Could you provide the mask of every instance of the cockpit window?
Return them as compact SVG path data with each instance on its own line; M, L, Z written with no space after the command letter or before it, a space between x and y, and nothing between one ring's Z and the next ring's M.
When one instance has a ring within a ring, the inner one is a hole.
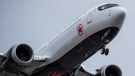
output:
M120 5L116 4L108 4L98 7L99 12L100 11L113 7L118 7Z

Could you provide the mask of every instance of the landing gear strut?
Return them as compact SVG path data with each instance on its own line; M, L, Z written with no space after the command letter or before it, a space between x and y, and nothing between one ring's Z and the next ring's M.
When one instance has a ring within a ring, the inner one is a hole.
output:
M109 53L109 49L104 47L104 48L101 49L101 53L102 55L105 54L107 56Z

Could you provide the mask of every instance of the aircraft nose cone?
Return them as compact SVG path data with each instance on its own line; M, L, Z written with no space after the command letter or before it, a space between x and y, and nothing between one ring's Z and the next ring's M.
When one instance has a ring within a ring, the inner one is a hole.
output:
M117 8L114 12L115 12L115 19L116 17L115 22L116 26L120 29L122 26L124 22L126 16L127 10L125 8L121 7Z
M120 18L124 18L125 19L127 11L125 8L121 7L118 9L118 13Z

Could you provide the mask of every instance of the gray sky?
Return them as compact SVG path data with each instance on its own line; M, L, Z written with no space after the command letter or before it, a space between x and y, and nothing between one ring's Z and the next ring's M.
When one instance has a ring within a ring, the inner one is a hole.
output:
M97 53L86 61L83 65L89 69L93 70L97 69L106 64L115 64L119 66L122 70L123 72L123 76L134 76L135 74L134 70L135 62L134 58L135 53L134 51L135 43L134 45L135 39L135 29L134 31L135 26L133 24L135 16L134 14L135 12L135 8L134 10L135 5L135 1L133 0L99 0L49 0L20 0L0 0L0 52L4 53L4 52L8 51L10 47L11 47L16 43L26 43L28 44L35 50L39 47L46 42L58 32L59 32L71 22L75 19L82 15L84 12L91 8L103 3L113 2L117 3L121 6L125 7L126 8L128 12L124 25L122 29L116 38L108 45L107 46L110 50L110 54L107 56L101 55L100 52Z

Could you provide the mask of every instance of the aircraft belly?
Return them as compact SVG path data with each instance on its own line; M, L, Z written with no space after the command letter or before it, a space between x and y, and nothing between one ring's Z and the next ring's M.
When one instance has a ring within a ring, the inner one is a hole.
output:
M62 67L67 68L73 68L80 64L94 54L99 50L104 47L104 45L109 43L116 35L117 33L114 32L118 30L118 29L114 27L109 27L111 28L107 28L93 34L85 39L73 48L67 53L58 60L58 62ZM110 36L108 38L109 42L107 43L106 44L104 40L102 40L102 38L108 29L114 30L112 32L111 30Z
M79 44L71 50L69 51L71 52L69 52L58 60L59 64L64 67L67 68L72 68L79 64L81 64L86 58L92 56L90 55L94 55L92 54L96 52L104 45L99 45L94 43L87 38L87 39L84 40Z

